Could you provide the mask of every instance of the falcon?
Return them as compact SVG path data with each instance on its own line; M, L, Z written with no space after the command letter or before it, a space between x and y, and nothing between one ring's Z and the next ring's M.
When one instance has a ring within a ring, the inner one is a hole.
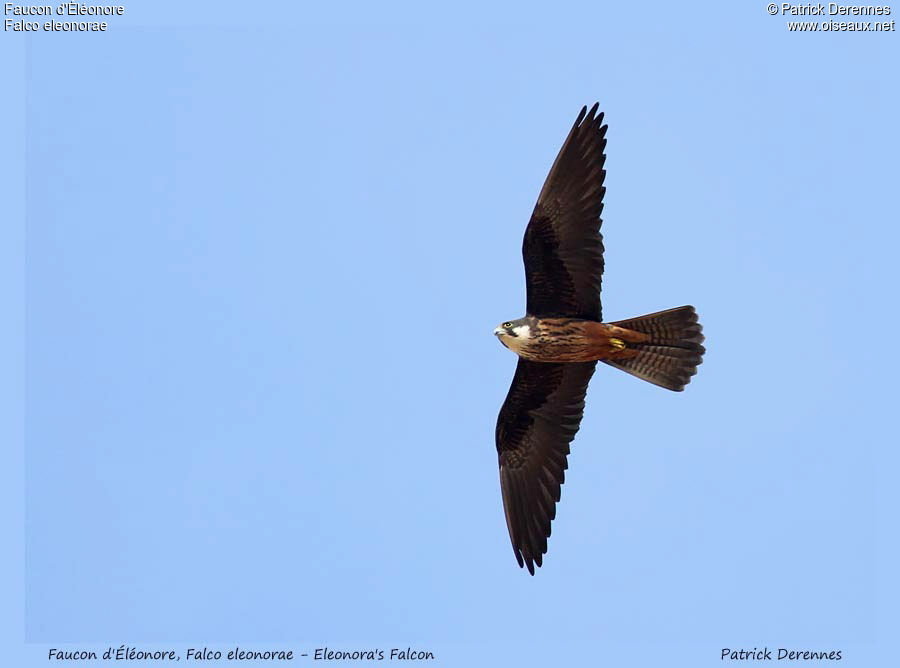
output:
M503 508L513 550L520 567L526 567L531 575L541 566L560 496L571 443L580 427L588 384L599 361L663 388L681 392L695 373L704 353L702 329L693 306L683 306L621 321L603 323L600 296L604 249L600 232L604 196L606 128L596 103L590 110L582 108L548 174L527 227L522 248L526 279L527 304L525 317L504 322L493 331L503 345L518 355L517 368L497 421L496 434Z

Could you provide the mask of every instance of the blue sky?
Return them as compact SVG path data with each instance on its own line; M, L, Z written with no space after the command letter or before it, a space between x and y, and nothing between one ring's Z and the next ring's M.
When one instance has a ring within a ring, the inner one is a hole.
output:
M50 646L252 644L295 649L416 646L436 653L439 665L719 666L721 648L842 649L844 666L884 665L896 614L896 359L890 334L896 330L898 47L897 34L793 34L760 3L528 6L347 6L331 10L275 2L253 13L239 3L130 3L105 34L1 35L10 104L4 106L3 195L11 216L3 227L4 375L2 402L12 465L3 474L10 533L7 655L22 665L45 665ZM708 334L706 360L684 394L670 393L603 366L593 379L544 566L533 579L515 565L502 514L492 430L516 361L490 334L494 326L525 311L520 240L543 179L581 105L597 100L609 123L603 312L611 321L692 302Z

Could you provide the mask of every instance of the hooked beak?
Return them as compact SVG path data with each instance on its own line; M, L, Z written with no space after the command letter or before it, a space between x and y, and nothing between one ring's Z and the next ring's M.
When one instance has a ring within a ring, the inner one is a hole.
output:
M493 332L495 336L501 336L504 334L504 330L500 327L496 327Z

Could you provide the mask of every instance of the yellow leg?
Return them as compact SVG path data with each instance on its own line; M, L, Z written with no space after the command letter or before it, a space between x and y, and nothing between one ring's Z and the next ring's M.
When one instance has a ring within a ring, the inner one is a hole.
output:
M626 345L624 341L620 339L616 338L610 338L609 342L612 347L614 351L620 351L625 349Z

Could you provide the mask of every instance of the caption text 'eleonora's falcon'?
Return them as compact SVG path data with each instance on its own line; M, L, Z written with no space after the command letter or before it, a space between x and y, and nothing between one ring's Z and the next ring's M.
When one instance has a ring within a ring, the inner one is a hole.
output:
M570 444L580 426L588 384L598 360L667 389L681 392L695 373L704 353L702 328L691 305L606 324L602 323L600 295L604 251L600 229L604 195L606 126L596 104L589 110L583 108L550 170L524 235L523 248L527 295L526 317L502 323L494 332L502 344L520 356L514 377L498 418L496 433L503 506L516 561L533 575L535 564L541 567L564 478Z

